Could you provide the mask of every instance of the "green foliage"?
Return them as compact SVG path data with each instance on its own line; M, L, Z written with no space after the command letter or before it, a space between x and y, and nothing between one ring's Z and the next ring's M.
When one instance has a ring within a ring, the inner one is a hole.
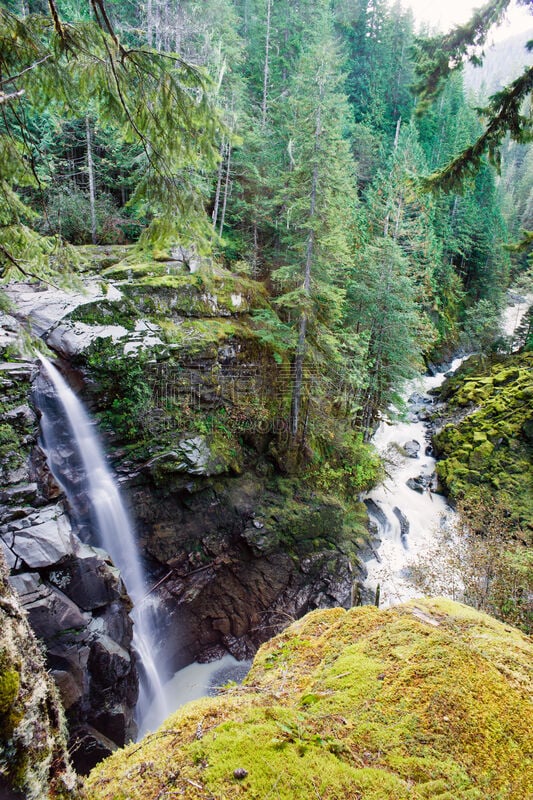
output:
M88 194L74 187L66 188L49 195L45 217L41 226L45 234L56 233L73 244L83 244L91 242L91 208ZM97 225L97 241L101 244L108 244L122 241L124 237L121 227L118 211L110 195L99 195L95 209ZM122 223L127 225L127 219Z
M463 333L465 345L470 349L485 351L494 343L500 332L500 309L488 300L482 299L475 305L466 310L464 314L463 327Z
M98 402L102 410L102 421L123 442L140 436L143 416L147 413L152 395L152 390L146 379L145 374L147 355L142 351L126 356L120 354L110 340L100 339L95 342L87 359L88 364L97 383Z
M48 259L50 246L27 230L27 222L34 214L16 193L23 186L37 187L41 180L38 173L39 151L33 149L27 135L26 115L35 115L51 104L57 113L72 119L85 118L92 102L101 124L113 126L123 142L140 144L138 177L131 201L143 213L147 203L155 226L165 220L168 233L181 231L184 238L202 235L203 185L198 172L214 164L216 157L213 142L218 120L210 100L207 75L180 58L137 47L128 49L121 44L105 16L97 14L95 21L61 21L55 6L50 4L51 15L33 14L22 20L4 8L0 9L1 72L16 96L5 101L5 111L0 128L0 159L3 184L0 214L4 232L2 265L4 270L14 275L23 270L26 262L44 265Z
M533 134L530 117L524 111L524 104L533 89L533 67L528 67L521 75L491 97L486 108L479 110L486 120L485 131L444 166L440 168L423 181L424 188L451 191L460 187L465 178L476 174L483 162L483 153L488 152L490 162L499 167L501 158L500 149L505 136L509 134L515 142L530 142ZM419 78L416 88L419 97L418 114L424 113L441 92L447 77L462 66L463 60L467 55L473 63L482 63L478 49L485 41L492 26L500 21L509 4L509 0L491 0L485 6L474 11L471 21L462 26L456 26L448 34L418 41L417 73Z

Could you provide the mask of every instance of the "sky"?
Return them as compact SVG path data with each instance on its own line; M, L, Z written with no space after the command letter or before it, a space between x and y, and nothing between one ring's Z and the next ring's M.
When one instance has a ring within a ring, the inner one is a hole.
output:
M442 31L446 31L455 25L464 23L469 19L473 9L484 5L486 0L403 0L402 5L412 7L416 19L419 24L428 23ZM499 30L492 35L494 42L533 28L533 15L523 6L512 5L507 15L508 19L502 23Z

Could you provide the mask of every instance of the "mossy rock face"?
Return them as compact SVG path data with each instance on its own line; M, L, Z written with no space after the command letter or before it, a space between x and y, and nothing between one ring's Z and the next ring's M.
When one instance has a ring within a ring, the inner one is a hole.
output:
M9 586L5 564L0 554L0 797L29 800L46 800L50 798L78 798L76 780L69 763L65 722L56 689L46 669L42 653L19 601Z
M384 611L372 607L312 612L259 650L245 685L188 705L170 717L160 730L105 761L90 774L86 787L89 800L141 800L154 797L218 798L311 798L374 800L438 798L453 800L515 800L532 796L533 784L530 756L533 743L530 664L533 654L531 639L471 608L445 600L423 600Z
M525 352L499 361L495 364L474 363L475 375L467 361L466 370L451 378L444 386L441 397L446 398L452 415L460 408L473 406L461 421L448 424L434 437L434 444L440 458L437 468L439 478L453 499L477 498L483 492L498 490L498 498L507 506L510 516L508 528L525 530L529 538L533 535L533 455L532 442L533 420L533 353Z

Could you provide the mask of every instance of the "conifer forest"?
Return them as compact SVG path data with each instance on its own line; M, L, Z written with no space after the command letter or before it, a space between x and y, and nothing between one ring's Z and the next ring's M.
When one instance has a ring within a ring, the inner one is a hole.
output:
M0 799L227 797L242 793L252 798L431 798L525 800L533 795L525 757L523 661L533 618L533 0L489 0L444 32L416 20L410 4L394 0L0 0L0 615ZM143 762L134 750L83 778L108 754L158 727L177 704L167 699L171 677L192 663L249 663L260 648L245 684L179 722L183 747L167 740ZM438 658L439 647L452 649L472 705L448 708L454 682ZM354 712L361 691L373 703L394 672L396 705ZM405 679L418 720L392 722ZM471 742L457 720L480 719L486 746ZM277 766L271 774L246 738L247 724ZM487 662L486 703L475 686L476 658ZM413 674L399 678L400 651L412 647ZM415 694L424 666L437 676L435 686ZM527 20L521 32L500 33L515 12ZM378 618L392 644L374 641ZM361 676L357 691L344 682L347 674ZM496 699L505 690L511 699L503 712ZM211 717L224 745L211 740ZM489 683L498 670L509 687ZM433 726L449 720L453 734ZM287 695L284 674L296 676Z

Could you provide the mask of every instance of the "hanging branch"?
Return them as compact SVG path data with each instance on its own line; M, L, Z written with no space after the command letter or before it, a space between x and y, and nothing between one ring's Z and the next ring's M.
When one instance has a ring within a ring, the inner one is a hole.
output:
M485 131L479 138L442 169L421 180L421 187L426 190L440 189L450 191L457 188L465 177L476 172L479 168L483 154L488 151L489 161L499 169L500 159L499 146L508 132L513 140L523 143L533 140L533 127L530 118L523 116L520 112L523 100L533 91L533 67L528 67L524 73L507 87L491 97L488 107L482 110L483 114L489 116L490 120Z
M21 263L11 255L7 249L0 243L0 252L4 257L8 261L22 273L25 277L46 283L52 287L59 290L59 287L54 284L50 281L22 267ZM0 268L0 277L4 278L6 269L5 268Z
M24 89L8 94L0 92L0 104L6 103L19 98L25 94L25 90Z
M491 0L485 6L474 11L472 18L464 25L455 26L449 33L427 39L418 39L415 46L417 51L417 65L416 70L418 81L413 88L418 97L417 115L423 114L440 93L446 80L452 72L460 68L466 56L474 63L481 63L478 55L468 55L471 48L483 46L491 26L500 22L511 0Z

